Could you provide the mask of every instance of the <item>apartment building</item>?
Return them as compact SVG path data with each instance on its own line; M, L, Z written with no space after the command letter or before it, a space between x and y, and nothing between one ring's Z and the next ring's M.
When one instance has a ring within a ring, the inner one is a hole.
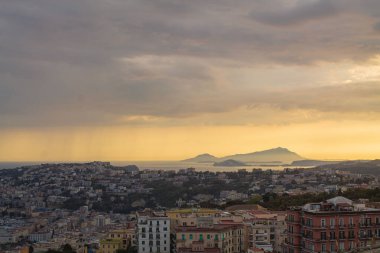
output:
M282 252L282 244L284 243L286 236L286 224L285 219L287 214L283 212L273 212L265 210L253 210L248 212L251 216L251 218L244 221L248 224L249 232L249 248L262 249L268 252Z
M137 245L136 234L136 224L134 223L130 223L124 228L112 230L108 233L107 237L110 239L117 239L122 240L125 242L123 244L127 246L135 246Z
M243 251L244 237L244 226L241 224L213 224L212 226L194 227L189 226L187 227L177 227L176 232L176 249L177 253L202 252L229 253L238 253Z
M99 249L99 253L114 253L119 249L125 249L127 248L127 244L126 240L116 239L111 238L108 238L100 240Z
M291 208L287 213L287 236L286 241L283 246L283 253L330 252L348 252L354 249L363 248L370 245L375 246L380 238L380 209L366 207L365 204L355 204L349 199L342 197L335 197L324 202L307 204L302 207Z
M138 249L138 253L170 253L170 219L163 213L154 212L150 210L145 210L145 211L137 213L137 227Z

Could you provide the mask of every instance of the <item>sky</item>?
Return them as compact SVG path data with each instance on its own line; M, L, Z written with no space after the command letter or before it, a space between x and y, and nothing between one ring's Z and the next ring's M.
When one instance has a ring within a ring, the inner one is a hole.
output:
M282 146L311 159L380 159L380 0L127 0L0 0L0 161L175 160L179 160L206 152L218 156L262 150Z

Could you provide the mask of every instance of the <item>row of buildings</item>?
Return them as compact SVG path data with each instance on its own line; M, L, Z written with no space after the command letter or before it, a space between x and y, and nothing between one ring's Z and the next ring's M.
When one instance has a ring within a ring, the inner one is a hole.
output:
M285 212L271 212L257 205L250 205L247 210L237 210L229 212L211 209L182 209L163 212L156 212L151 210L147 210L137 213L137 220L129 229L110 231L107 237L101 240L99 248L100 253L115 253L119 249L126 249L131 247L135 247L139 253L167 253L171 252L184 253L196 253L200 252L219 253L231 253L248 252L249 249L257 249L264 250L268 252L281 252L281 248L286 238L286 233ZM131 228L135 225L135 229Z
M337 197L318 203L310 203L300 207L294 207L285 212L272 212L256 206L245 210L235 210L227 213L219 210L197 209L186 209L163 212L156 212L149 210L138 213L134 229L124 230L123 235L112 232L108 238L101 241L99 249L101 253L116 253L117 249L125 249L131 246L136 247L138 253L235 253L246 252L250 253L269 252L296 253L319 253L352 252L370 247L378 247L380 240L380 209L374 204L362 202L356 203L344 197Z

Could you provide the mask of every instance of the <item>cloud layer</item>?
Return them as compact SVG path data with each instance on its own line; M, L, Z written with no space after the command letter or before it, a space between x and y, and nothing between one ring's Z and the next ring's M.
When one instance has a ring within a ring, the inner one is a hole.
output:
M197 0L187 1L165 0L65 0L13 0L0 3L0 127L133 124L140 122L182 121L190 125L189 119L210 115L215 118L215 122L223 122L221 115L248 108L258 114L262 111L274 117L264 123L276 123L273 119L279 112L291 114L298 110L326 113L365 114L380 113L380 76L376 74L380 64L376 57L380 54L380 2L376 0L307 0L300 1L294 0L240 0L236 1L220 0ZM240 113L238 122L245 122L250 113ZM263 123L252 117L250 123ZM364 75L353 71L359 68ZM224 124L231 124L227 117Z

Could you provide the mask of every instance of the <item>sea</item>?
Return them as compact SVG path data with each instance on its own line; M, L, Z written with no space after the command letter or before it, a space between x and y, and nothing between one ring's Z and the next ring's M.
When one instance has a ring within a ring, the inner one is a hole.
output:
M245 166L230 167L226 167L214 166L213 163L198 163L190 162L168 161L111 161L111 165L117 166L136 165L142 170L172 170L177 171L181 169L193 168L197 171L225 172L235 172L239 170L244 169L250 171L254 169L270 170L284 170L285 168L294 169L298 167L288 165L270 164L248 164ZM32 162L0 162L0 169L5 169L18 168L23 166L36 165L47 163L79 163L92 162L90 161L86 161L70 162L60 161L54 162L34 161Z

